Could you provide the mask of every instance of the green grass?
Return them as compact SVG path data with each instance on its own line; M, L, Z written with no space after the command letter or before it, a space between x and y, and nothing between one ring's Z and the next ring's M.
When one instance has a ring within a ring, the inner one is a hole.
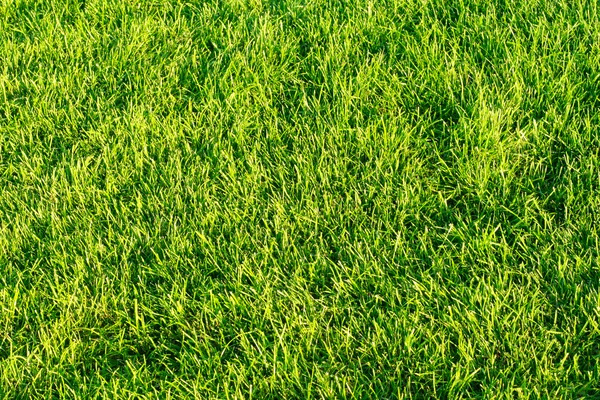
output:
M438 398L600 398L600 4L595 0L216 0L183 2L162 0L1 0L0 5L0 397L14 399L51 398L347 399Z

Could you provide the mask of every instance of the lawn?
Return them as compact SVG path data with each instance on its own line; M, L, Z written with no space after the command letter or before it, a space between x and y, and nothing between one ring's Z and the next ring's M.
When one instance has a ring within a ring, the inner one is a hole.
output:
M477 399L600 398L600 3L596 0L88 0L0 0L0 398L169 399Z

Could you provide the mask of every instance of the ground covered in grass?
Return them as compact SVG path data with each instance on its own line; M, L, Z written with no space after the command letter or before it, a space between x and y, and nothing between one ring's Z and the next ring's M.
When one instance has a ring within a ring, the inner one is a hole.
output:
M600 395L600 226L600 8L597 1L488 0L278 0L138 1L2 0L0 4L0 396L8 398L501 398L588 398Z

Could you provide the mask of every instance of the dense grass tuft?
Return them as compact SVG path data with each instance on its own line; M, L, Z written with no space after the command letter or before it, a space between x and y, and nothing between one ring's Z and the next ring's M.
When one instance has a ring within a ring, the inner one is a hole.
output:
M215 0L190 2L114 0L2 0L0 8L0 397L11 398L479 398L591 398L600 394L600 268L599 264L600 156L600 6L595 0L460 0Z

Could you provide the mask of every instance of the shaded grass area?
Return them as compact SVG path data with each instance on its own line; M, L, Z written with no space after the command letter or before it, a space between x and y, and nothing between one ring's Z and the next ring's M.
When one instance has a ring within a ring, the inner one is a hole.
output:
M591 398L600 386L600 318L598 214L600 207L600 14L597 1L228 0L192 1L4 1L0 5L0 395L9 398Z

